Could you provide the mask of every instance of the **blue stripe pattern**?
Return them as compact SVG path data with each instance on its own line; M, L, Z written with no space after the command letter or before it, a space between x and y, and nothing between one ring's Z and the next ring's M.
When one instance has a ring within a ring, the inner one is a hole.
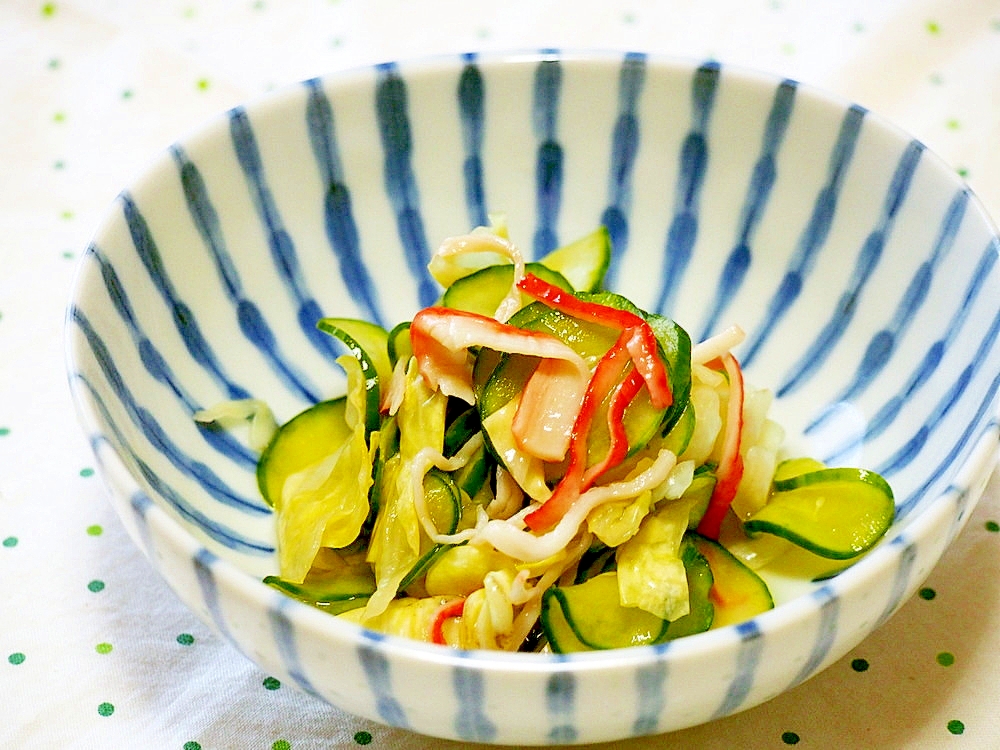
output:
M535 259L541 257L558 246L558 236L556 228L560 208L563 176L563 150L558 138L557 126L559 121L558 114L562 78L561 63L555 60L546 59L538 64L535 73L532 110L533 116L533 129L538 142L535 167L536 227L533 240L533 250Z
M207 550L201 549L191 558L202 599L214 625L225 638L233 639L227 620L221 608L218 591L218 587L213 568L218 563L218 557Z
M301 689L319 698L319 693L310 681L305 672L299 656L295 636L295 628L288 610L293 608L293 599L279 595L275 595L276 604L268 610L268 617L279 653L289 675Z
M885 432L936 371L955 340L962 331L970 316L972 308L995 266L1000 250L1000 241L993 240L986 248L970 278L970 282L960 303L952 315L942 337L931 343L902 386L880 406L865 428L864 434L833 450L825 458L826 463L833 463L841 456L865 443L870 442Z
M140 430L152 447L172 465L181 472L197 481L207 494L222 504L246 512L265 515L271 512L263 501L241 497L236 493L206 464L192 458L175 442L149 409L139 403L116 366L107 346L81 310L74 307L70 317L83 333L97 363L116 397L128 415L133 425ZM118 429L113 421L108 420L109 428Z
M562 744L571 743L576 740L576 731L574 726L576 697L576 679L571 673L564 671L556 671L548 677L546 688L546 697L545 704L549 717L550 727L547 734L548 742L552 744Z
M159 382L168 387L191 415L201 408L176 376L164 357L140 325L128 295L113 266L97 246L91 245L88 251L100 266L100 273L109 297L126 327L147 372ZM231 433L198 423L202 436L214 449L247 468L256 468L257 456L236 440ZM79 310L75 307L70 314L70 322L78 322ZM107 347L102 345L101 352L107 352ZM92 335L85 330L88 340ZM93 326L88 326L89 331L93 333Z
M380 305L377 286L361 255L359 233L353 215L351 194L344 175L335 134L332 107L319 79L311 79L305 82L308 95L305 115L311 147L324 185L323 206L327 238L339 262L340 271L344 284L361 308L363 317L382 326L386 324L385 317Z
M665 661L657 661L647 666L638 667L636 674L637 715L632 728L633 736L642 736L655 733L659 725L659 718L662 714L666 703L665 688L668 676L668 668Z
M875 268L879 262L887 239L906 194L924 148L922 144L914 141L909 144L898 165L886 197L882 216L877 227L870 233L859 253L848 287L844 290L828 320L812 343L776 390L776 395L780 398L792 392L803 384L825 361L847 329L856 311L861 296Z
M815 199L809 221L799 239L795 253L777 289L770 300L767 313L757 329L749 335L741 353L741 360L744 367L749 367L763 344L767 341L775 327L787 314L799 297L805 280L811 273L818 254L824 246L834 219L843 183L859 137L862 123L867 111L856 104L846 109L835 145L830 156L826 182Z
M485 192L482 151L484 132L484 93L483 76L476 63L475 54L469 54L464 57L465 62L459 81L457 95L462 128L464 155L463 172L469 227L487 226L489 222Z
M894 137L860 106L817 105L807 88L791 80L752 78L764 106L739 108L740 74L711 60L698 66L667 65L635 52L609 58L592 88L574 59L549 49L530 59L513 87L485 54L465 54L438 68L454 107L429 106L406 63L388 63L365 70L346 99L324 79L311 79L285 96L280 118L247 105L225 112L215 134L223 158L201 159L208 142L174 144L158 166L174 188L165 204L149 186L121 193L109 223L82 258L79 297L67 312L71 390L90 420L87 437L102 469L119 458L136 480L121 502L153 562L178 554L177 536L159 536L168 522L195 528L203 548L180 552L191 564L178 580L194 584L200 613L247 654L273 653L273 667L307 692L332 700L344 692L326 683L336 668L312 652L314 620L300 628L301 604L267 589L261 598L270 648L258 648L223 605L244 590L231 588L231 563L258 571L274 562L267 505L238 488L254 486L257 456L232 433L184 422L215 401L263 396L285 409L317 400L327 381L341 376L331 362L340 346L314 326L321 315L358 315L381 325L413 316L407 305L435 303L440 290L425 268L431 254L427 234L485 224L515 183L535 213L529 241L534 258L558 247L560 228L583 235L586 216L563 200L583 174L613 243L608 285L641 274L647 290L636 304L695 324L703 338L731 320L751 332L738 353L749 383L766 383L831 465L855 453L890 480L896 493L897 523L882 546L847 574L816 583L805 600L815 631L795 640L795 660L784 679L791 688L814 674L862 628L855 615L861 567L876 556L892 565L872 616L881 624L907 600L940 538L908 521L933 503L948 537L957 532L977 498L976 462L1000 440L1000 241L968 190L915 142L897 138L894 153L883 152ZM672 729L697 714L672 659L703 658L682 639L601 660L585 655L525 655L526 704L514 712L534 730L533 744L590 742L600 723L585 692L602 668L629 694L624 731L635 737ZM510 744L511 714L497 662L479 652L425 656L445 676L440 710L411 709L424 687L404 684L385 637L362 628L336 653L360 670L355 707L392 726L426 732L425 713L446 715L441 731L460 741ZM780 618L765 616L693 639L722 642L731 675L701 710L719 718L750 706L774 690L763 683ZM848 251L848 274L819 316L805 289L820 264ZM562 110L568 93L601 97L584 143ZM172 253L176 236L201 238L188 252L217 271L193 280ZM433 118L457 117L455 153L436 161ZM800 196L794 159L806 150L818 161L815 193ZM755 152L730 159L734 135L728 115L745 118L738 133L761 133ZM443 183L462 187L453 205L424 214L421 202ZM266 254L251 262L224 229L238 221ZM870 221L847 215L858 186L880 202ZM677 162L666 190L644 163L648 151ZM520 146L529 173L512 179L510 158L494 144ZM368 247L369 229L358 224L362 196L365 218L382 222L369 231L389 247ZM793 322L794 346L775 346L776 331ZM347 133L342 124L373 119L372 133ZM378 155L368 169L350 173L358 153ZM680 105L654 99L664 90L687 91ZM592 143L609 144L608 162L595 165ZM902 271L885 275L890 239ZM775 209L799 199L797 224ZM306 166L282 164L284 153L308 154ZM335 283L308 274L306 268L331 267ZM245 203L250 216L234 219L220 212ZM761 305L741 306L750 288L764 295ZM862 164L859 155L883 148L881 162ZM237 188L239 200L224 200L216 185ZM823 403L801 403L808 383ZM295 202L312 224L303 232ZM717 197L742 192L732 207ZM286 152L280 138L300 138ZM881 289L867 282L878 269Z
M96 389L82 375L78 375L74 384L87 390L98 412L108 427L115 442L109 444L117 447L142 478L163 501L184 519L224 548L256 556L271 555L274 551L273 546L250 538L215 520L190 504L184 496L167 483L151 465L140 457L127 443L124 435L111 418L110 411ZM96 443L103 438L98 436L91 439L96 451ZM136 490L135 496L144 494ZM152 549L152 545L147 543L147 549Z
M793 109L797 83L790 80L784 80L776 89L763 135L762 151L752 172L740 218L738 238L722 269L713 303L703 324L701 339L706 339L714 333L721 317L742 285L752 261L752 247L754 236L777 178L777 156L783 141Z
M641 54L627 54L624 59L619 76L618 104L619 110L612 136L611 162L609 168L609 202L601 217L601 222L608 230L615 262L611 264L605 277L605 287L615 288L617 273L628 247L629 237L629 216L631 208L633 171L639 147L640 131L637 108L645 80L646 56Z
M185 497L162 479L157 471L131 448L124 434L113 420L109 408L95 387L80 374L73 380L74 387L83 387L93 400L95 408L115 439L114 443L102 436L96 436L91 438L96 453L98 442L103 440L119 450L139 474L168 506L206 535L227 549L244 552L256 556L274 553L273 546L250 538L213 519L190 504ZM144 494L137 490L135 496ZM153 546L147 543L147 550Z
M889 597L878 620L879 624L886 622L891 616L902 605L907 594L912 589L914 568L916 557L916 547L914 543L908 543L904 534L890 541L889 545L900 549L898 566L895 573Z
M375 699L375 708L381 719L391 726L407 728L408 724L405 713L399 702L394 696L391 675L391 667L387 658L376 646L384 639L381 635L369 630L364 630L365 641L357 647L357 654L364 671L369 686Z
M754 683L754 678L762 656L764 643L759 626L755 620L749 620L735 625L739 640L739 648L737 654L736 673L727 690L724 699L714 713L715 717L723 717L736 711L744 702Z
M257 305L245 296L240 277L223 238L217 213L208 195L206 185L196 165L188 159L183 149L178 145L173 145L171 151L177 163L184 192L192 218L213 258L226 291L236 311L239 328L291 390L298 393L302 398L314 403L320 400L320 393L292 363L288 362L281 353L277 339ZM237 152L245 166L249 158L245 132L242 141L236 141Z
M332 339L317 328L316 323L323 315L321 308L309 290L300 266L295 245L282 219L269 186L252 125L244 107L235 107L229 113L231 134L235 152L247 182L270 249L276 270L285 283L296 305L298 322L306 337L316 349L331 360L339 354Z
M653 310L668 316L673 310L675 298L692 255L698 232L698 206L708 164L709 153L707 131L721 67L713 61L698 68L693 77L691 94L692 102L692 126L682 144L679 159L680 168L675 193L674 215L668 231L660 289Z
M860 396L885 367L889 361L899 339L904 336L915 315L921 308L928 295L935 271L950 249L960 226L969 198L969 192L963 189L957 192L943 220L939 235L930 257L919 266L906 289L888 325L875 333L868 345L851 382L832 399L833 403L855 399ZM822 415L805 428L807 433L814 431L822 422Z
M142 261L168 309L176 328L189 352L198 364L214 377L226 396L231 399L242 399L251 397L249 391L233 382L224 371L216 355L203 334L190 306L179 298L169 277L166 273L159 250L147 223L131 196L126 192L121 195L122 207L135 250Z
M458 665L452 671L453 688L458 704L455 719L455 734L464 741L488 743L494 740L497 734L496 725L489 717L485 702L485 681L483 675L475 669ZM460 652L466 658L469 652Z
M816 672L829 654L837 636L837 623L840 613L840 601L832 586L826 585L809 595L818 605L820 617L817 631L810 655L788 687L793 687L803 682Z
M978 408L959 437L941 460L928 474L923 483L907 496L903 502L897 504L897 518L904 518L923 499L927 496L931 487L939 482L949 470L954 470L960 456L975 444L977 438L983 430L983 424L992 425L988 418L995 416L997 404L997 394L1000 387L1000 373L992 379Z
M419 303L422 307L433 304L440 292L426 267L431 257L420 211L418 189L412 164L412 135L409 121L406 84L394 63L378 66L378 80L376 94L376 111L384 152L384 170L385 188L396 215L397 230L411 274L417 283Z

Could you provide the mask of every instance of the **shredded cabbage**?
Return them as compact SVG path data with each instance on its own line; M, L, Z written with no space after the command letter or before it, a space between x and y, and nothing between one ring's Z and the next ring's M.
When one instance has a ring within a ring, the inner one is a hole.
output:
M623 606L635 607L671 621L689 613L688 587L685 568L680 555L680 546L688 525L688 507L682 503L669 503L645 518L636 534L618 548L616 556L620 599Z

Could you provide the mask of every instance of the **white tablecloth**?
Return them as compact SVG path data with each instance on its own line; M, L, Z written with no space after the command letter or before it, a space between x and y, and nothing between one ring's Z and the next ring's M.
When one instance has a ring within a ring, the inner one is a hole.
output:
M62 320L77 260L118 191L160 150L208 117L268 90L337 69L429 53L552 47L626 49L715 59L790 76L853 99L897 122L965 175L992 214L1000 217L1000 1L996 0L559 0L70 0L0 0L0 748L143 748L170 750L440 747L442 743L345 715L260 672L183 608L128 539L112 511L75 418L63 369ZM885 627L819 676L765 705L718 722L669 735L620 743L627 750L646 748L1000 748L1000 480L993 480L968 526L917 595Z

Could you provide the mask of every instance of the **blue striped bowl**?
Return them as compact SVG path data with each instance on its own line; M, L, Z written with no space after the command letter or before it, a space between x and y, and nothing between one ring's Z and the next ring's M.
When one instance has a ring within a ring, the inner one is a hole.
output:
M888 618L923 581L976 502L994 465L998 440L996 391L1000 382L1000 240L978 202L953 172L919 143L865 110L798 84L723 66L630 55L547 52L386 64L304 82L224 114L170 148L116 200L82 262L67 321L68 371L78 411L123 523L182 600L263 669L350 712L422 733L471 741L532 744L591 742L668 731L743 710L797 685L837 659ZM697 339L735 322L749 333L739 352L749 381L775 391L775 412L796 448L828 461L875 468L891 481L898 500L898 519L882 545L834 580L803 585L776 609L751 621L653 647L569 656L459 652L370 633L284 597L259 582L275 570L273 518L254 488L255 457L242 435L198 428L191 414L222 400L252 395L267 400L281 420L344 387L330 339L314 331L320 315L363 316L390 327L439 295L424 266L438 241L484 222L493 210L507 213L513 235L531 257L606 223L616 246L609 283L644 307L674 316Z

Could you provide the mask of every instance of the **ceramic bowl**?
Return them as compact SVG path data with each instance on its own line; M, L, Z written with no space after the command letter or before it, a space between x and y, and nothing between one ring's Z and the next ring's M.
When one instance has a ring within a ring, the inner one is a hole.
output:
M228 111L167 149L114 203L82 260L67 318L68 372L78 411L116 509L137 543L184 603L264 670L352 713L428 735L488 743L586 743L668 731L742 711L794 687L836 660L889 618L919 586L968 517L994 465L998 438L996 395L1000 376L1000 244L994 227L959 176L918 142L865 109L800 84L726 66L629 54L544 53L460 56L385 64L310 80ZM391 327L439 296L425 266L437 242L486 222L488 212L505 212L514 238L530 258L606 224L616 247L608 284L645 308L673 316L696 340L735 322L749 334L738 350L747 381L775 392L774 414L797 449L834 463L879 470L894 487L898 518L880 545L844 574L803 586L757 619L656 646L566 656L455 651L369 632L285 597L259 581L275 569L273 517L254 487L255 456L242 433L202 429L191 419L195 410L249 394L266 401L280 420L345 387L328 338L314 329L320 315L361 316Z

